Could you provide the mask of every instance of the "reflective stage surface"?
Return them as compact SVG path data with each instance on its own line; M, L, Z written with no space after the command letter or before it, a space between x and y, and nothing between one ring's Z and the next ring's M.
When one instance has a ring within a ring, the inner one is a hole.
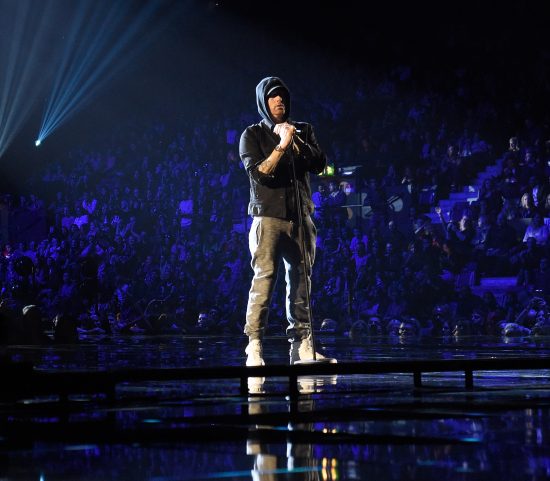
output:
M101 393L74 394L66 400L54 395L19 398L1 396L0 441L0 480L182 480L191 479L432 480L541 480L550 478L550 382L547 370L475 371L475 389L465 388L463 372L425 373L422 388L416 388L410 373L299 377L297 401L289 398L287 378L250 378L248 395L242 396L238 379L214 380L125 382L117 385L114 400ZM243 366L245 339L210 337L171 337L126 337L88 341L76 346L14 346L4 352L10 361L30 362L41 371L107 370L125 368L175 368L205 366ZM515 338L506 342L499 338L467 339L409 339L367 338L354 342L324 336L317 340L323 354L337 357L340 362L471 359L550 358L550 339ZM267 365L288 364L288 343L280 337L265 340L265 357Z

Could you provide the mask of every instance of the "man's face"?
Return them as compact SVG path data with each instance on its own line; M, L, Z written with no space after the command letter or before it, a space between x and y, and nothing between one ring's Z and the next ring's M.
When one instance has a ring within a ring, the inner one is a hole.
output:
M398 332L400 337L411 337L416 335L416 331L413 325L413 324L406 322L401 322Z
M209 321L207 313L200 313L197 320L197 325L199 328L203 328L207 327Z
M286 106L284 100L283 93L283 89L277 89L272 93L268 96L267 100L270 113L274 121L278 123L283 121L283 118L286 111Z

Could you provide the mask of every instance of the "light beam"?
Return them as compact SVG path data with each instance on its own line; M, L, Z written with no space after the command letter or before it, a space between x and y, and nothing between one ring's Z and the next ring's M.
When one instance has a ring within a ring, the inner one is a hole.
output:
M48 77L48 70L44 65L43 58L47 58L47 27L51 12L52 5L51 1L35 2L28 0L19 0L15 2L7 0L0 0L0 68L0 159L28 117L41 91L40 89Z
M40 143L84 105L142 50L161 27L161 22L151 22L155 14L163 4L164 0L149 1L141 3L136 13L131 11L133 2L99 2L92 0L81 0L77 4L60 58L56 77L46 105L37 139Z

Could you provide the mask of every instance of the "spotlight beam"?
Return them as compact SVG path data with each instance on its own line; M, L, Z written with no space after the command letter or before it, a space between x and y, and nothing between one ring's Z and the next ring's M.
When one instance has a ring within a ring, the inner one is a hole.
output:
M43 126L48 125L47 129L41 129L39 138L44 138L58 125L63 115L63 109L75 95L74 90L78 84L78 79L84 75L85 68L93 63L93 56L96 50L93 46L86 48L93 35L93 29L100 21L102 11L96 10L89 22L86 22L86 15L89 11L85 8L79 8L71 28L65 50L61 58L62 62L58 70L52 93L50 96L44 116ZM113 9L97 33L96 38L105 39L107 35L105 31L113 13ZM77 40L80 32L81 37L80 41ZM78 45L75 50L74 45Z
M42 141L89 101L109 81L124 67L128 64L156 33L160 31L161 23L157 22L152 29L148 24L162 4L163 0L146 2L140 8L137 14L130 17L130 2L116 2L103 4L104 8L98 8L98 4L89 0L83 0L79 4L62 56L55 81L45 110L37 139Z
M40 87L39 76L44 80L45 74L40 71L40 55L45 46L45 26L51 10L52 2L43 2L39 5L33 4L28 0L23 0L16 2L0 2L0 6L3 16L0 22L0 31L5 35L0 37L0 158L4 153L28 117L36 99L40 93ZM8 57L2 60L2 56Z

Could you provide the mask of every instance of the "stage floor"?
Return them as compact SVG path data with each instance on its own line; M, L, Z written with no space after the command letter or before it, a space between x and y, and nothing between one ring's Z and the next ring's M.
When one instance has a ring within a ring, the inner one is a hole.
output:
M1 397L0 438L0 480L185 480L189 479L434 480L539 480L550 479L550 369L475 371L475 388L466 390L462 372L436 372L423 374L421 388L415 387L410 373L309 376L298 378L298 401L290 400L287 378L250 378L248 395L242 396L238 379L217 380L124 382L117 385L114 400L98 393L75 394L64 400L53 395L22 398ZM174 368L208 366L243 366L245 338L164 336L152 337L132 337L90 339L77 346L10 346L5 353L10 361L31 362L39 371L115 370L129 368ZM343 362L442 360L477 359L550 358L550 339L514 338L504 342L502 338L412 339L365 338L355 342L326 335L317 339L320 351ZM276 337L265 340L265 358L268 365L288 364L288 342Z

